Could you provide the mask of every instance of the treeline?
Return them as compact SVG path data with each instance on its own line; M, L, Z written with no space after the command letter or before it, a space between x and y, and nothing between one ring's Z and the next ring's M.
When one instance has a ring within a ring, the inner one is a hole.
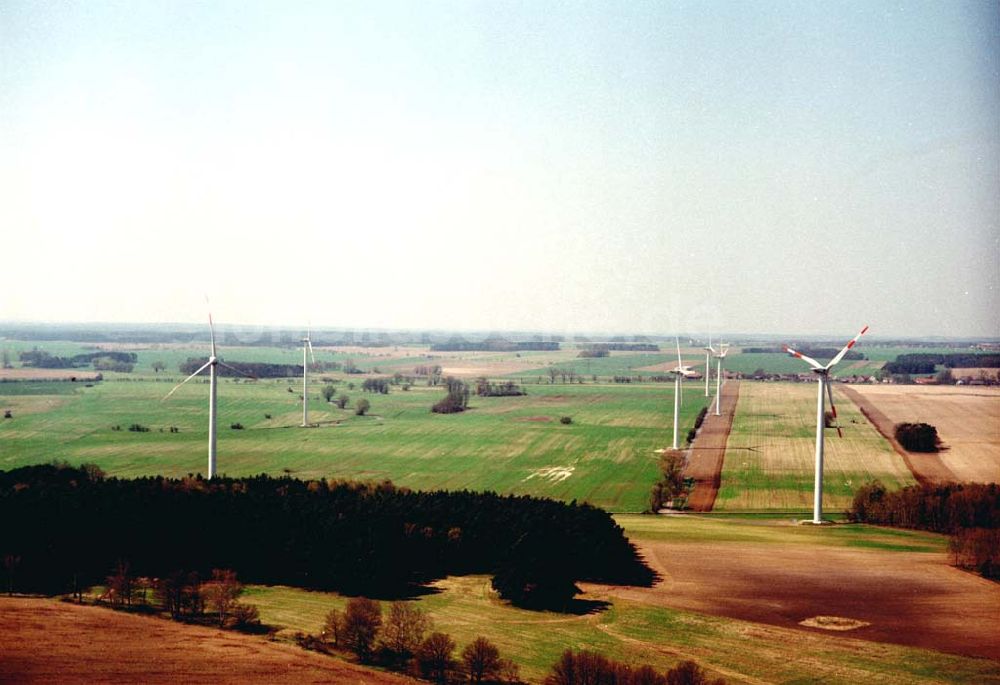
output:
M898 355L895 361L889 362L883 367L885 372L891 374L931 374L935 372L937 366L943 366L947 368L1000 368L1000 354L954 353L912 353Z
M391 381L385 378L371 378L364 380L361 386L363 391L382 394L387 394L389 393Z
M495 397L522 396L527 394L527 391L520 385L512 381L507 381L495 383L490 383L486 377L481 377L476 379L476 395L484 397Z
M840 352L840 348L810 347L795 347L796 350L805 355L819 360L824 359L831 359ZM750 347L742 348L742 353L785 353L784 349L778 346L769 347ZM849 350L842 359L847 360L864 360L868 358L862 352L855 350Z
M610 516L598 508L543 499L468 492L413 492L388 483L372 484L268 477L202 479L150 477L131 480L104 477L96 467L38 465L0 473L0 518L17 524L0 528L0 558L7 560L8 583L15 591L55 593L102 582L107 572L120 559L128 562L136 576L161 577L181 572L208 577L213 568L234 569L245 582L288 585L378 596L405 592L407 588L454 573L495 573L504 568L521 574L525 585L543 586L549 577L623 584L650 584L654 577ZM527 553L522 558L512 553L515 548Z
M91 353L78 354L71 357L62 357L53 355L45 351L36 348L32 350L19 353L19 359L25 365L37 368L58 369L80 368L93 365L94 370L132 372L138 356L134 353L104 351Z
M683 661L665 673L661 673L649 666L634 667L608 658L600 654L587 651L574 652L568 648L544 680L543 685L724 685L724 679L710 679L703 669L691 660Z
M304 368L300 365L293 365L256 362L234 362L226 361L226 363L239 371L234 371L220 364L216 366L216 374L220 377L231 377L250 376L258 378L281 378L301 376ZM208 362L208 357L192 357L178 367L180 372L185 375L192 374Z
M661 348L657 345L652 343L635 343L613 342L611 343L594 343L584 346L584 351L606 351L643 352L659 352Z
M956 565L978 570L985 577L1000 579L1000 486L996 483L951 483L940 485L917 485L890 492L881 482L875 481L859 489L855 494L849 516L854 521L925 530L951 535L950 545Z
M511 341L498 339L479 341L454 340L441 343L435 343L430 346L430 351L499 351L503 352L510 351L558 351L560 347L560 342L530 341Z
M610 351L606 349L583 349L576 355L580 358L605 358L610 356Z

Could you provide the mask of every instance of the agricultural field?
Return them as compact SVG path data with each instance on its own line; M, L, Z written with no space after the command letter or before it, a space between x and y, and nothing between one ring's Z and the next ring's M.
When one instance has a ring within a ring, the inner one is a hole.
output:
M740 389L740 397L726 450L720 489L714 511L755 511L759 510L810 511L812 506L815 463L816 383L789 383L743 382ZM827 513L841 512L847 509L857 488L876 478L892 490L916 483L904 462L850 401L843 396L833 384L844 437L838 437L835 430L827 430L825 444L824 488L823 507Z
M359 376L316 374L310 395L310 420L316 427L301 429L300 379L263 380L221 379L219 386L219 471L234 476L265 472L307 478L390 479L399 485L422 489L484 489L590 502L614 511L642 511L647 505L649 489L657 476L657 450L670 442L673 384L528 383L526 397L472 398L468 412L452 415L431 414L430 407L445 394L442 388L416 384L407 392L394 385L389 395L361 393ZM184 385L168 401L161 400L181 377L175 371L158 374L108 374L102 383L0 383L0 409L11 409L14 418L0 421L0 469L60 459L73 463L94 462L112 476L175 475L204 472L207 448L207 379L199 378ZM335 379L337 392L350 395L348 407L342 411L319 397L324 375ZM695 391L684 396L681 426L685 435L706 399ZM294 349L286 360L260 350L253 358L242 348L231 359L294 362ZM355 402L364 395L372 404L368 416L354 415ZM134 423L150 428L149 432L129 432ZM175 350L177 357L187 359L191 350ZM560 424L561 416L572 416L572 424Z
M664 670L687 658L732 683L810 682L851 683L875 681L889 683L1000 682L998 662L911 646L939 640L950 651L963 651L962 640L969 642L972 654L990 650L992 630L999 627L1000 587L946 566L943 536L849 525L819 530L772 519L752 520L688 516L618 516L618 520L664 577L654 589L584 585L576 615L515 609L497 598L486 576L450 577L433 584L430 591L411 600L430 614L437 629L453 635L460 648L482 634L520 665L522 677L538 683L565 648L590 649L633 664L651 664ZM297 631L318 634L329 609L342 608L348 599L336 594L277 587L254 586L245 598L259 607L263 622L279 628L278 639L288 639ZM814 615L847 611L866 620L870 625L851 632L830 632L798 625ZM913 594L931 593L915 611L928 610L919 621L900 613L900 580L917 584ZM812 601L800 591L804 576L826 589ZM828 578L815 580L814 566L803 563L810 557L832 570ZM843 580L856 573L866 581L856 585ZM737 587L743 578L749 579L742 591ZM693 547L706 544L707 555Z
M293 685L322 682L363 683L374 685L406 685L415 681L394 674L372 670L312 653L291 645L272 642L257 637L89 606L81 606L44 598L2 597L0 601L0 629L5 637L0 664L0 683L86 685L93 683L112 683L241 685L245 683L269 683Z
M939 462L959 481L990 482L1000 481L1000 389L991 387L880 385L876 386L851 386L865 401L870 402L894 424L904 422L924 422L935 426L946 449L934 455L919 455L923 459L932 459Z

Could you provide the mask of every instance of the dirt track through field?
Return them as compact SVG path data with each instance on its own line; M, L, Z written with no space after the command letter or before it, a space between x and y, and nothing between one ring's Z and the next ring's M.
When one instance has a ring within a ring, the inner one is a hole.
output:
M916 480L921 484L938 484L948 482L956 482L960 479L944 464L936 454L914 454L909 452L895 439L894 434L895 423L890 419L867 398L863 396L854 389L846 385L841 385L838 389L851 399L868 420L891 445L896 452L901 456Z
M93 683L202 683L216 685L251 683L353 683L369 685L402 685L418 682L405 677L367 669L290 645L269 642L265 638L173 622L165 619L127 614L103 608L68 604L47 598L0 598L0 683L88 684Z
M739 381L729 380L722 387L720 415L715 416L713 402L689 453L688 463L684 472L684 477L693 478L695 483L688 501L688 508L695 512L710 512L714 505L721 483L721 476L729 433L731 429L739 395Z

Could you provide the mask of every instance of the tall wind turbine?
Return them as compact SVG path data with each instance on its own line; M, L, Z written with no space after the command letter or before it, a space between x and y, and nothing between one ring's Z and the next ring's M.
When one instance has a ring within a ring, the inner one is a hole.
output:
M825 393L829 395L832 416L835 420L837 416L833 398L832 389L830 385L829 372L857 342L868 329L867 324L826 366L822 365L815 360L794 350L786 345L784 349L790 355L801 359L811 366L813 373L817 374L818 382L817 418L816 438L814 496L813 519L812 523L821 525L824 444L825 410ZM837 425L838 434L842 436L841 427Z
M673 434L672 449L675 450L679 449L679 418L682 388L682 377L691 372L690 367L683 365L679 344L679 339L675 335L675 340L678 363L677 367L670 371L675 377L673 427Z
M716 400L715 415L720 416L721 391L721 387L723 375L722 366L724 360L728 352L728 344L720 344L720 348L717 354L717 375Z
M711 343L711 335L709 335L709 340L708 345L704 348L706 352L705 377L705 397L709 397L710 392L709 388L711 372L711 366L710 364L711 356L717 354Z
M214 333L214 325L212 320L211 313L209 313L209 320L211 339L211 355L206 363L171 390L162 400L169 398L176 390L206 369L209 369L210 385L209 414L209 434L207 479L214 478L216 473L217 413L217 379L216 366L221 365L237 373L249 375L219 360L216 355L216 345Z
M315 358L310 338L310 330L307 328L307 334L301 341L303 344L303 418L302 427L306 427L309 425L308 420L308 367L306 355L307 348L314 364L315 364Z

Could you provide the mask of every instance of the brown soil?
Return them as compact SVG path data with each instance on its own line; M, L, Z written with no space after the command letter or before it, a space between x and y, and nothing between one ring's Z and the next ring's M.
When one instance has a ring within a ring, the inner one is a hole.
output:
M849 386L843 385L838 388L857 405L859 409L902 458L919 484L935 484L949 482L958 482L958 478L942 461L936 454L918 454L907 451L894 437L894 431L895 423L874 405L871 401Z
M527 417L520 417L514 420L521 422L550 422L552 419L548 416L529 416Z
M416 683L405 677L367 669L336 659L258 637L196 626L190 626L163 619L121 613L104 608L70 605L52 599L0 598L0 632L3 636L0 651L0 683L57 683L61 684L108 683L204 683L212 685L246 683L363 683L371 685Z
M95 380L96 372L90 369L51 369L27 367L9 369L0 369L0 379L20 381L41 381L46 380L65 381L75 377L79 383Z
M1000 585L948 566L945 554L906 552L777 543L639 541L637 545L649 565L664 579L653 588L586 586L631 600L801 630L820 631L834 639L845 637L907 645L966 655L1000 659ZM870 624L839 632L801 626L802 621L826 615Z
M712 510L721 484L721 475L728 438L732 425L739 394L739 381L729 380L722 387L720 416L715 416L713 403L691 447L684 476L694 479L695 483L688 501L688 509L697 512L708 512Z

